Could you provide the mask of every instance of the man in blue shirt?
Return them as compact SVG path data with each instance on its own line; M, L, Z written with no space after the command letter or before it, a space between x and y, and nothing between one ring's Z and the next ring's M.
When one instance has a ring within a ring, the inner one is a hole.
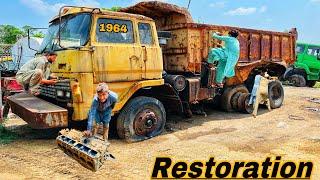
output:
M108 85L105 83L100 83L97 88L96 91L97 93L94 98L89 112L87 130L85 131L85 135L88 136L94 136L97 134L98 128L98 124L102 124L103 126L103 138L106 142L108 139L109 127L109 123L111 119L112 109L114 108L115 104L117 101L118 97L116 93L109 90Z
M211 63L218 62L218 64L216 72L216 82L218 87L223 87L223 81L225 77L230 78L234 76L235 76L235 67L238 61L240 54L240 46L239 42L237 38L239 33L235 30L232 30L229 32L229 36L223 36L218 33L213 33L212 37L225 42L225 46L221 48L212 48L208 56L208 61L209 65Z

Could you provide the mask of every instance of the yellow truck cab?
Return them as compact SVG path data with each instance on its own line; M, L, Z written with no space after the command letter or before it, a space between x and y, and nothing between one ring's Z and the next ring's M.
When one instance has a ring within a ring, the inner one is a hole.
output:
M164 80L162 79L163 65L161 49L159 45L157 33L154 21L148 17L120 12L114 12L96 8L74 7L63 7L60 12L50 23L48 32L40 48L41 52L52 50L56 51L58 55L56 62L51 66L51 72L59 77L59 82L52 86L41 86L41 94L39 98L68 110L63 112L60 108L45 109L45 113L49 113L51 117L35 115L35 112L30 113L30 116L22 114L21 110L11 103L12 109L15 113L22 116L34 128L42 128L65 127L68 125L68 121L82 121L87 119L88 114L95 92L98 83L102 82L106 82L111 90L118 94L118 102L113 110L113 114L117 114L123 109L123 113L118 118L120 122L117 126L120 138L126 136L140 140L157 135L161 132L164 126L166 117L165 109L160 101L154 98L143 96L143 89L150 90L151 88L164 85ZM129 118L138 118L139 121L134 124L127 122ZM26 105L25 95L20 95ZM134 137L129 134L135 134L142 137ZM43 103L42 107L49 106ZM32 106L32 102L28 105Z

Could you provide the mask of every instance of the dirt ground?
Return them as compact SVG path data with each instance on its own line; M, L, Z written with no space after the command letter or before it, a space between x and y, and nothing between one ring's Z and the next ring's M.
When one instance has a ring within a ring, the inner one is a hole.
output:
M320 98L320 89L312 88L305 88L285 87L285 100L282 107L271 112L264 108L260 109L256 119L247 114L233 113L228 113L212 110L207 111L208 116L195 116L190 119L183 119L176 117L169 117L167 131L159 136L146 141L129 144L118 139L111 140L110 150L117 159L113 161L107 161L99 171L94 173L84 167L58 149L54 139L45 139L41 138L43 134L30 129L24 122L18 119L10 119L6 126L19 132L21 137L17 140L7 145L0 145L0 179L118 179L149 179L151 174L154 161L157 156L168 156L176 160L184 160L188 161L199 160L206 160L214 156L216 160L252 160L263 161L268 156L282 155L283 159L292 160L312 160L315 164L312 179L320 179L320 170L316 168L320 165L320 103L307 101L311 98Z

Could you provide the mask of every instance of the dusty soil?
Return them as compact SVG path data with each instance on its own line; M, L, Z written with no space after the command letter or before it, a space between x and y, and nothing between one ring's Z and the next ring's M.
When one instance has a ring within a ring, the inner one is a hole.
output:
M129 144L118 139L111 140L110 150L117 159L113 161L109 161L97 172L91 172L58 149L54 139L42 139L44 132L39 132L32 130L22 121L18 119L12 119L7 122L8 127L20 133L21 138L9 144L0 146L0 179L99 179L149 179L155 158L160 155L169 156L176 160L184 160L188 161L199 160L208 160L212 155L218 160L255 160L262 161L268 156L282 155L283 159L294 160L312 160L315 164L312 179L320 179L320 170L318 169L320 160L320 103L307 101L311 98L320 98L320 89L285 87L285 100L282 107L271 112L261 108L256 119L247 114L233 113L228 113L212 110L207 111L208 116L195 116L190 119L183 119L176 117L170 117L168 121L169 128L162 135L146 141Z

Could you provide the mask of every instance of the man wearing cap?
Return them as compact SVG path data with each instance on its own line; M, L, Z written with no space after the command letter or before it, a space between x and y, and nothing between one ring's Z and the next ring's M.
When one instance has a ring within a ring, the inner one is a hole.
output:
M50 76L50 68L51 64L55 62L57 55L55 52L51 51L52 52L46 52L44 56L40 56L32 59L22 66L18 72L17 72L16 77L17 81L27 90L29 90L30 93L34 95L38 95L40 94L40 90L39 88L40 84L44 84L51 85L55 84L57 82L56 77L52 76Z
M215 62L218 62L218 64L216 72L216 86L219 87L223 87L223 80L226 78L230 78L234 76L235 76L235 67L238 61L240 54L240 46L239 42L237 38L239 34L237 30L233 30L229 31L228 36L223 36L219 33L213 33L212 37L219 40L224 41L225 45L224 47L220 48L212 48L208 56L208 63L211 64Z

